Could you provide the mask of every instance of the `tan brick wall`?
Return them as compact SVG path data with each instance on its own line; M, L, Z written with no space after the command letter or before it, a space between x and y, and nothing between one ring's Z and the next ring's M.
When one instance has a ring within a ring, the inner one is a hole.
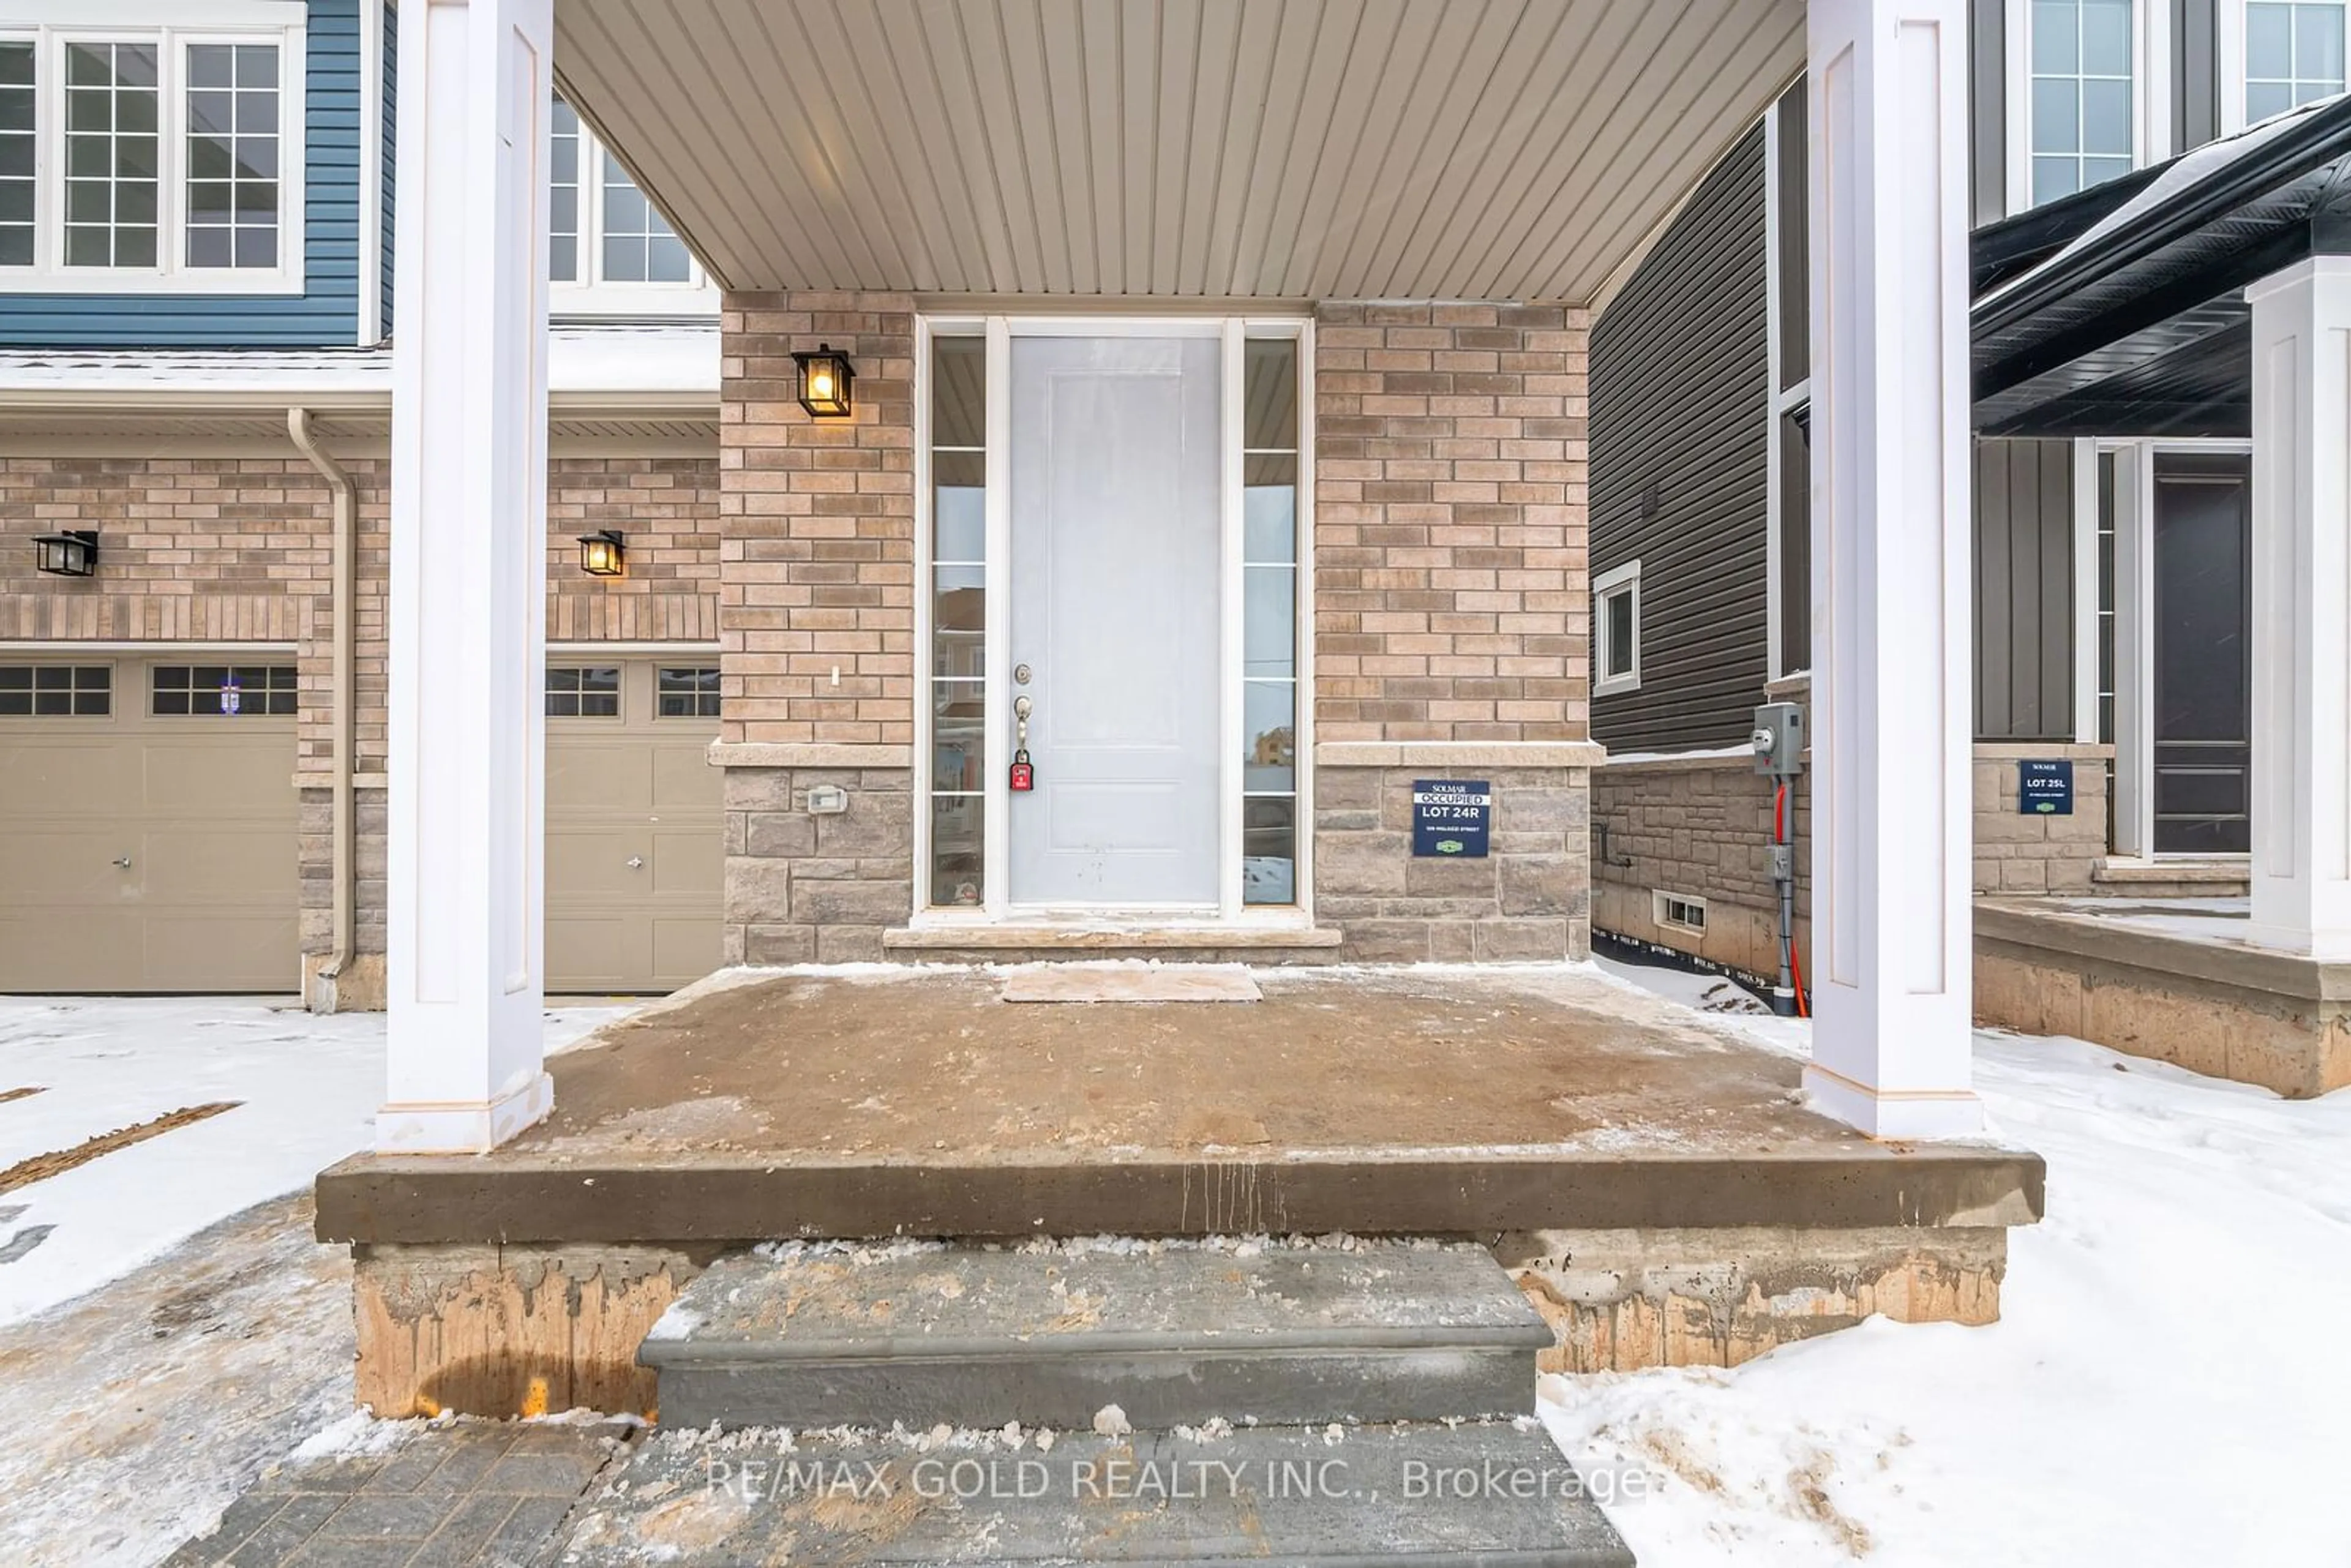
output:
M553 641L716 641L718 634L720 504L717 465L713 457L557 457L550 462L549 505L549 635ZM608 528L621 529L625 539L625 576L592 580L580 570L578 536Z
M294 643L303 696L291 770L322 776L331 764L331 500L328 486L300 457L10 458L0 462L0 640ZM719 465L712 457L561 456L549 463L549 636L561 641L710 641L717 636ZM380 457L341 458L358 490L358 591L356 596L357 770L378 774L385 768L389 540L388 461ZM322 952L330 942L331 860L328 789L303 789L300 838L303 950ZM380 954L383 945L384 814L381 789L360 791L356 914L359 951ZM101 534L99 573L87 580L42 576L33 569L33 534L90 528ZM628 576L591 580L578 570L577 534L611 526L627 534Z
M727 295L722 315L720 632L726 700L723 741L912 745L914 694L913 430L914 320L912 298L902 295L803 293ZM855 371L853 419L816 422L797 404L794 352L816 349L821 341L849 353Z
M1332 303L1318 308L1316 336L1316 725L1320 740L1504 741L1579 739L1588 736L1588 582L1586 564L1586 312L1552 306Z

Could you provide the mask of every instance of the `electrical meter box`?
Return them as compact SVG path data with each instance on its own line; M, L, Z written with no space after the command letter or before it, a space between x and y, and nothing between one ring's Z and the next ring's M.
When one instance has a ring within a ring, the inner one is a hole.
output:
M1767 776L1787 778L1801 774L1805 743L1803 711L1802 705L1782 702L1761 705L1753 710L1752 744L1756 773Z

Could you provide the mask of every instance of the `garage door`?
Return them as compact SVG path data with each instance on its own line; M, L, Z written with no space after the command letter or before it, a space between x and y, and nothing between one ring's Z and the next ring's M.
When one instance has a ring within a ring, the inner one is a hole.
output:
M718 729L718 674L716 659L618 659L582 663L551 653L547 692L547 988L553 993L673 990L719 967L723 858L722 775L705 758Z
M297 695L294 661L207 664L82 656L0 661L0 817L7 834L0 856L0 991L294 991L298 988L298 799L293 784Z

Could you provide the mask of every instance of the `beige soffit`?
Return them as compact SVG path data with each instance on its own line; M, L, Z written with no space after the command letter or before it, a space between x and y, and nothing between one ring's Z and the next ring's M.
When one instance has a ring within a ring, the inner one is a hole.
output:
M1407 298L1588 300L1802 64L1802 0L1158 0L1157 5L1001 0L556 0L559 78L570 97L726 285L739 288L830 287L957 293L1303 299Z

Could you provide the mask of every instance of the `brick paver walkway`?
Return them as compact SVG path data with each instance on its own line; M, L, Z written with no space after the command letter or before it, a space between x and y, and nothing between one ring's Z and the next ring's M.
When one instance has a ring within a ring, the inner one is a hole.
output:
M622 1449L631 1431L625 1427L462 1423L423 1431L392 1451L380 1456L325 1458L287 1464L266 1474L230 1507L214 1532L188 1542L167 1561L166 1568L233 1564L238 1567L423 1568L426 1564L524 1565L540 1559L565 1516L601 1469Z

